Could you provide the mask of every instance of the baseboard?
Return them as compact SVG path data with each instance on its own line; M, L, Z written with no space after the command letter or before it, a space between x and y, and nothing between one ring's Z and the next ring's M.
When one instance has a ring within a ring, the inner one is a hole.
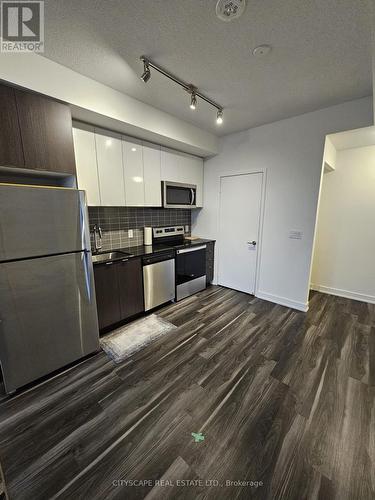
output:
M375 296L367 295L361 293L340 289L328 287L321 285L311 284L310 287L313 290L332 295L334 295L346 298L365 302L375 304Z
M287 298L278 296L264 292L260 291L256 292L256 297L288 307L295 309L300 311L307 312L309 307L309 304L292 300Z

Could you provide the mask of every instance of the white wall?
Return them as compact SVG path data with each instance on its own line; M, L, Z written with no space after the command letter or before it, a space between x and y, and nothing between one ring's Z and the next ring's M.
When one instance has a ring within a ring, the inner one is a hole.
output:
M325 145L324 149L323 162L324 170L327 171L331 171L335 169L337 152L335 147L332 142L329 136L327 136L325 140Z
M335 171L324 175L320 202L312 277L312 288L339 295L375 303L375 145L367 147L343 150L337 152Z
M375 2L372 0L368 3L370 3L370 12L372 23L371 21L372 31L372 66L373 86L373 98L374 102L373 111L374 114L373 121L375 125Z
M106 128L200 156L205 157L218 153L218 138L212 134L186 122L97 82L55 62L33 53L0 53L0 79L11 83L63 101L71 105L74 118Z
M258 296L303 310L307 310L313 240L320 183L325 135L342 130L367 126L372 123L372 98L368 97L277 122L224 137L220 143L220 155L205 162L204 189L204 208L196 213L193 220L193 233L203 237L218 239L219 175L263 169L267 169L267 177L264 222L262 241L261 260L257 294ZM303 240L294 240L287 238L290 230L303 230ZM218 245L231 243L218 241Z

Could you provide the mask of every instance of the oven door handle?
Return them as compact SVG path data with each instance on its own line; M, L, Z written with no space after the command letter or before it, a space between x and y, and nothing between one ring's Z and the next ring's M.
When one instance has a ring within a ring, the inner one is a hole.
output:
M188 253L206 249L206 245L202 245L198 246L185 249L177 250L177 252L176 252L178 255Z

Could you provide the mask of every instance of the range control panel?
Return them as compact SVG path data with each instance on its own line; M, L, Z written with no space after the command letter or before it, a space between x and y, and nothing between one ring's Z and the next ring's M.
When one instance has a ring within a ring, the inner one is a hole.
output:
M153 237L156 238L160 238L170 236L184 235L184 226L170 226L168 227L161 227L153 228Z

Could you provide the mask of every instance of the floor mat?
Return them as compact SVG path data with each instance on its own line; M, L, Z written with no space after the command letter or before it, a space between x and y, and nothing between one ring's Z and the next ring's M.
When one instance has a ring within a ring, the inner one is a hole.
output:
M134 353L138 351L156 339L170 331L178 327L154 314L151 315L140 319L117 329L100 339L100 343L102 348L117 364Z

